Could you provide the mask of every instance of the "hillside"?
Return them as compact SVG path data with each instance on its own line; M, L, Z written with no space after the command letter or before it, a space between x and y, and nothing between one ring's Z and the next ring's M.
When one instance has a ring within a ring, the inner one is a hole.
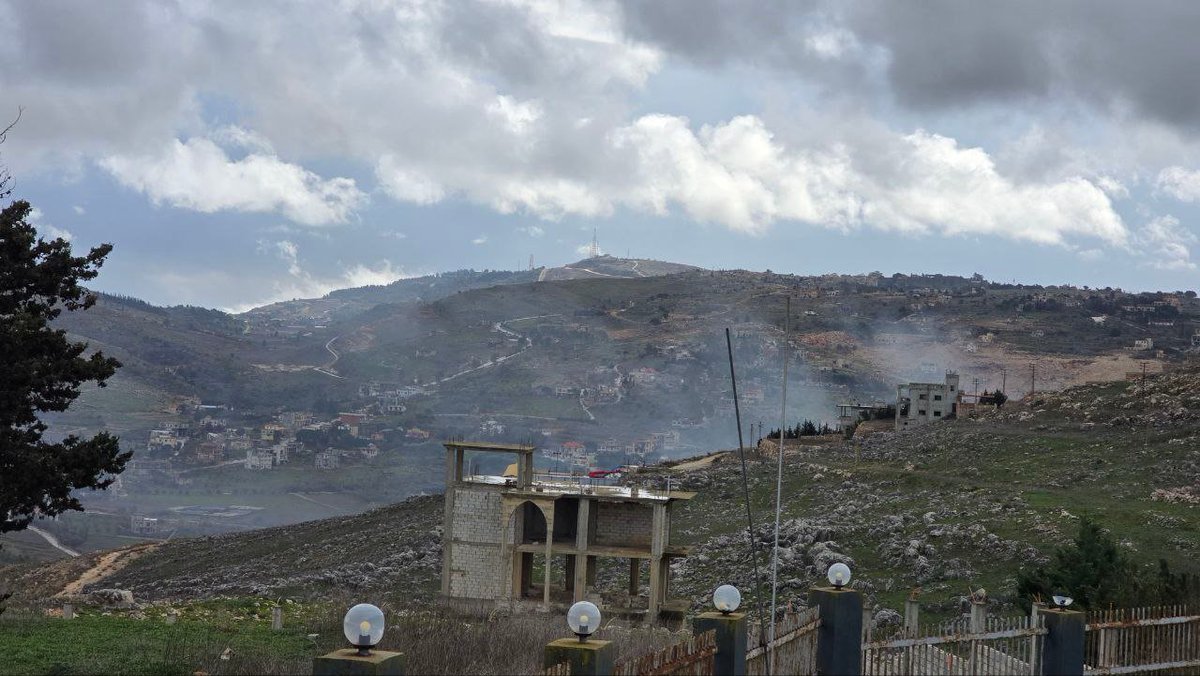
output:
M436 440L456 436L515 442L536 441L542 465L580 471L687 456L736 444L724 331L731 328L745 425L777 420L786 304L791 299L788 389L793 416L836 424L838 403L884 401L894 396L896 382L939 380L946 369L958 370L967 393L1004 387L1015 399L1034 385L1039 391L1157 371L1195 351L1200 306L1193 292L1128 294L1122 291L994 284L980 278L939 275L780 275L769 272L713 271L651 261L602 257L566 266L571 279L531 281L543 273L460 272L331 294L320 302L344 303L342 314L309 313L294 303L236 317L200 308L159 308L131 299L106 296L89 312L68 314L60 325L126 363L109 388L89 391L65 414L51 418L54 434L115 430L136 461L109 491L84 496L90 512L44 523L45 530L82 552L114 547L123 539L150 539L237 531L353 513L436 489L443 460ZM61 551L27 542L0 552L0 559L59 557Z
M1195 362L1176 371L1141 382L1088 385L1010 403L997 412L827 446L790 448L786 454L780 580L784 598L801 595L835 559L852 563L858 586L878 605L898 610L910 589L919 587L928 609L954 609L965 590L983 587L1000 603L1012 602L1014 576L1019 567L1044 560L1049 551L1073 535L1080 516L1089 515L1110 530L1136 560L1149 564L1163 558L1174 570L1193 570L1200 540L1195 511L1200 503L1200 368ZM180 599L226 595L321 597L341 589L436 589L440 568L441 498L416 498L359 515L216 537L176 540L157 546L93 586L129 588L142 599ZM698 468L648 467L631 479L644 485L672 485L700 493L683 512L675 537L695 547L691 556L677 565L675 590L703 606L715 580L731 581L752 595L737 456L725 452ZM54 591L89 564L75 561L3 571L25 602ZM775 470L773 459L751 457L749 478L759 540L768 545ZM620 570L601 567L600 583L620 588Z

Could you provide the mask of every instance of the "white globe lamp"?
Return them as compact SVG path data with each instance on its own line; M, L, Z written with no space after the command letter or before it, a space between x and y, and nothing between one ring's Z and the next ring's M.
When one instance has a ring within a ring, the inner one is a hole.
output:
M385 625L385 618L383 612L377 607L371 604L363 603L354 606L346 613L343 626L344 634L349 642L358 648L358 656L369 656L371 648L378 644L383 636Z
M568 611L567 622L571 630L579 638L580 642L586 642L587 638L599 628L601 621L601 612L595 604L585 601L581 601L572 605Z
M827 572L827 577L830 583L837 589L841 589L851 581L851 570L846 564L839 562L830 566Z
M740 606L741 598L740 591L732 585L727 584L719 586L714 592L713 597L713 601L715 608L723 614L727 615L735 611Z

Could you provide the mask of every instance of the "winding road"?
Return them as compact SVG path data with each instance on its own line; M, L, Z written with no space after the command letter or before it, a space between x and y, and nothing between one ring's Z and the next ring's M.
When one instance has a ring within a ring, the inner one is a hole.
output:
M441 379L422 384L423 388L435 387L458 377L503 363L524 353L532 348L532 341L525 336L503 326L504 324L527 320L560 316L559 312L553 314L531 316L516 318L494 323L492 329L514 338L525 341L524 347L517 352L485 362L481 365L464 370L445 377Z
M340 354L332 348L334 342L342 336L340 335L331 338L325 345L325 349L334 357L331 361L320 367L313 367L314 371L339 379L345 378L330 370L340 358Z
M32 532L42 537L47 543L71 557L79 557L79 553L61 544L53 534L31 525L26 528Z

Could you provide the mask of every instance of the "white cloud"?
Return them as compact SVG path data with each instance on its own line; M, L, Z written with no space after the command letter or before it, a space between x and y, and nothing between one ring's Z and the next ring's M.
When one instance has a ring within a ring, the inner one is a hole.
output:
M517 231L524 233L533 238L539 238L545 236L545 231L543 228L536 225L530 225L517 228Z
M692 218L758 234L777 221L798 221L846 230L863 227L916 234L987 235L1046 244L1064 244L1077 237L1095 238L1115 246L1124 246L1129 234L1102 186L1080 177L1044 182L1020 183L999 174L991 157L980 148L961 148L954 139L921 131L905 135L891 134L853 145L849 141L790 149L779 143L757 116L743 116L693 132L683 117L655 115L644 117L613 135L616 147L633 151L636 161L628 194L618 197L636 208L662 214L675 204Z
M60 238L69 242L74 238L73 234L65 229L61 229L44 221L44 213L38 207L32 207L27 218L29 224L33 225L39 236L47 240L51 240Z
M125 186L146 194L157 204L165 202L175 207L210 213L221 211L278 212L295 222L307 225L320 225L345 222L367 199L351 179L341 177L326 180L298 165L285 162L274 156L254 152L237 161L231 160L221 147L207 138L192 138L185 142L173 140L157 153L141 155L111 155L99 163Z
M272 243L260 242L260 250L272 253L287 265L287 278L272 281L270 295L251 302L241 304L225 309L230 312L239 313L262 305L299 298L318 298L338 289L374 285L385 285L410 276L401 269L394 266L391 261L384 259L374 266L358 264L343 268L339 275L327 276L314 275L305 268L301 261L299 247L291 240L280 240Z
M488 241L488 237L486 235L482 235L471 240L471 243L475 245L480 245L484 244Z
M376 165L376 177L384 191L396 200L423 205L440 202L447 195L441 185L417 169L404 166L394 155L386 154L381 157Z
M1200 199L1200 170L1196 171L1189 170L1179 166L1171 166L1161 170L1157 177L1156 186L1158 190L1178 200L1185 202L1194 202Z
M1136 238L1151 267L1162 270L1192 270L1197 268L1196 264L1190 260L1190 247L1198 242L1197 236L1182 227L1179 220L1172 216L1168 215L1152 219L1139 230Z
M84 207L79 205L73 206L73 211L78 215L85 215L86 211Z

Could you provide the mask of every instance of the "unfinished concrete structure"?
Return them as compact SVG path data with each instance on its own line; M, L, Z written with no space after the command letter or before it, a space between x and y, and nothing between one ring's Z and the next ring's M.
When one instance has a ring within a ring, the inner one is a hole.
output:
M961 392L959 388L959 377L956 373L947 371L943 383L911 383L897 385L897 393L895 429L899 430L932 422L957 414L958 406L961 399Z
M596 597L594 589L598 559L620 559L630 572L626 611L653 619L665 611L687 604L668 600L671 559L686 556L687 548L671 544L672 507L682 500L692 499L694 493L640 489L621 486L595 485L586 478L534 476L532 446L466 442L446 442L447 459L443 552L442 593L452 599L511 601L532 598L548 608L553 603L567 603ZM466 456L481 453L515 455L515 466L497 474L463 472L473 464ZM648 562L648 595L642 604L641 585L643 562ZM554 582L555 570L562 572L558 584ZM608 608L614 608L612 600L602 599Z

